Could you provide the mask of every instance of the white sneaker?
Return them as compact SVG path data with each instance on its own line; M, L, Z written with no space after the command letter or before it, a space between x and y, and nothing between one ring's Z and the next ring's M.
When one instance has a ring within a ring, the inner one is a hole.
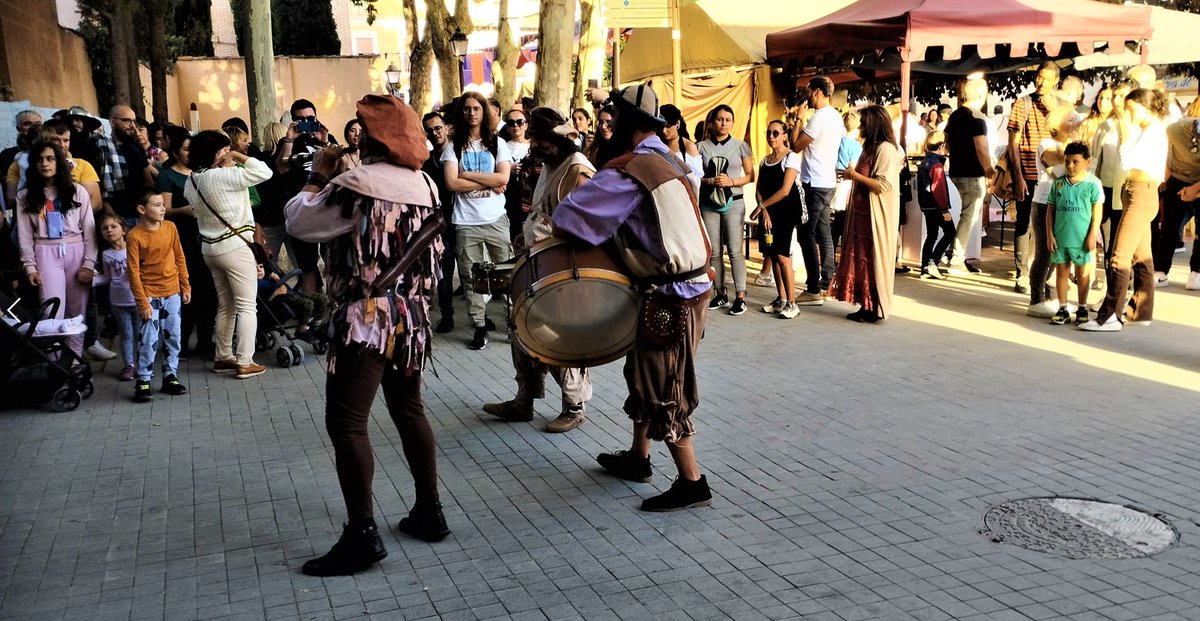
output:
M799 315L799 307L794 303L788 303L783 306L779 313L779 316L784 319L793 319Z
M1190 272L1185 288L1187 290L1200 290L1200 272Z
M765 274L761 273L755 277L754 283L759 286L769 287L775 285L775 281L773 275L769 273Z
M782 299L777 297L774 301L762 307L762 312L769 314L779 314L785 305L785 303Z
M1027 315L1032 317L1043 318L1052 318L1058 310L1059 306L1056 300L1046 300L1041 303L1035 304L1030 304L1027 309Z
M1112 332L1122 330L1122 325L1117 316L1114 314L1109 316L1107 320L1103 323L1099 323L1096 319L1092 319L1085 323L1080 325L1079 329L1084 331L1101 332Z
M1163 272L1155 272L1154 276L1155 278L1155 287L1160 288L1169 287L1169 280L1167 274Z
M815 293L803 292L795 299L795 305L800 306L821 306L824 302L824 296L820 293Z
M932 279L942 279L943 277L941 272L936 264L930 263L925 266L922 270L922 275Z
M104 361L115 358L118 355L104 347L99 341L97 341L85 350L85 353L91 358L95 360Z

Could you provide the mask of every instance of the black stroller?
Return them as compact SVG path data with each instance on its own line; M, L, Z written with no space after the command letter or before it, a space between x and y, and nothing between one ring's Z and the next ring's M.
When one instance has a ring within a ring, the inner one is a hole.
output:
M281 367L298 366L305 361L305 352L296 342L303 340L309 343L315 354L320 355L327 351L328 345L322 333L318 330L311 331L307 338L302 339L297 336L303 326L299 325L297 314L285 304L273 303L259 295L257 299L258 330L256 336L256 351L263 352L275 348L275 361ZM284 274L274 263L263 267L279 276L277 283L282 286L293 287L297 284L302 273L298 269ZM281 338L287 341L286 345L279 342Z
M15 405L40 405L48 403L55 411L72 411L95 392L90 366L65 344L66 335L36 335L36 329L41 317L54 317L61 303L58 298L47 299L40 307L37 313L27 317L18 316L15 300L0 292L0 312L3 316L0 320L0 403Z

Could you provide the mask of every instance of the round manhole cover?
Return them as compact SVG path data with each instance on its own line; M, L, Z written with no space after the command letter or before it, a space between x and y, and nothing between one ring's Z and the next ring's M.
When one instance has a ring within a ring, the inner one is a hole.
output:
M1125 506L1093 500L1050 497L1015 500L992 507L984 517L985 528L981 533L998 543L1007 543L1038 551L1079 559L1127 559L1149 556L1165 550L1177 540L1177 533L1173 527L1159 517Z

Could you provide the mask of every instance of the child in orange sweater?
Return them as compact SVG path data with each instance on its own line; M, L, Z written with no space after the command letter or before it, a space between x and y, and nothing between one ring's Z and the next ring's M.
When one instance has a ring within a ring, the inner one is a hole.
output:
M137 330L138 350L134 401L146 402L154 398L150 382L161 334L165 335L164 377L160 391L170 395L181 395L187 392L177 377L178 358L180 349L180 305L190 303L190 288L185 260L177 230L173 223L165 220L165 204L161 193L148 191L136 207L142 217L126 236L128 283L134 295L139 320Z

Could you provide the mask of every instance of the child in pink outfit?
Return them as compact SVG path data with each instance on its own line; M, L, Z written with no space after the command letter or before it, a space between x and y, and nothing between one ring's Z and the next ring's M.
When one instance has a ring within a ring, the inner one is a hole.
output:
M55 318L84 316L94 273L97 255L94 218L87 190L81 185L73 182L66 154L56 145L37 141L30 151L30 161L26 176L26 187L17 194L16 216L22 265L30 283L39 288L41 301L57 297L62 301ZM83 334L69 336L66 344L77 354L82 354L84 339Z

